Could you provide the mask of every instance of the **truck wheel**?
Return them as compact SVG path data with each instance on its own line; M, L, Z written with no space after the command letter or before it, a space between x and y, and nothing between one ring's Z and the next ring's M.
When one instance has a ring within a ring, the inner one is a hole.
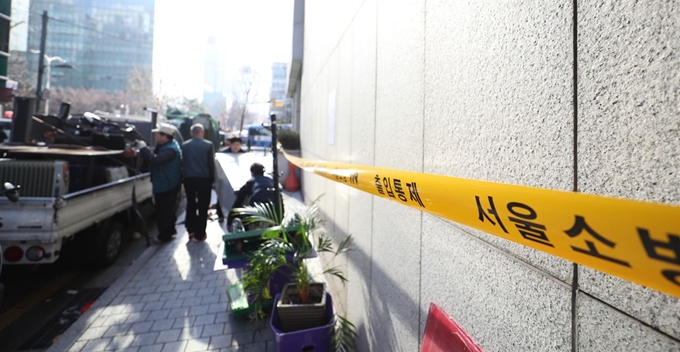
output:
M120 252L124 232L124 228L120 223L113 221L108 221L101 226L100 225L97 241L95 263L103 267L109 266L115 262Z

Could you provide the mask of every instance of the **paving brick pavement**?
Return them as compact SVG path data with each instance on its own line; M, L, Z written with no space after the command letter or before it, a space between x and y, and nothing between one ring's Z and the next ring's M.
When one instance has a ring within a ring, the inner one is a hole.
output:
M135 352L152 351L167 352L220 351L250 351L259 352L274 351L272 334L266 323L263 328L243 317L233 317L229 311L226 287L237 281L238 270L215 270L216 259L221 256L221 236L224 231L217 222L208 222L208 239L203 243L191 243L182 224L177 226L178 235L173 241L162 245L150 247L100 298L48 351L86 352L91 351L128 351ZM287 205L300 202L295 198L284 196Z

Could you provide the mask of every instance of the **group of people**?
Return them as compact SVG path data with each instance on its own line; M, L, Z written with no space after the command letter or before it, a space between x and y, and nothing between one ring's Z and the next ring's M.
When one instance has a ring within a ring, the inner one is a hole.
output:
M204 139L205 131L201 123L192 125L190 131L191 139L180 145L175 139L176 129L171 125L162 123L154 130L156 145L154 150L150 150L144 141L136 141L136 146L144 160L150 164L152 189L155 203L158 228L158 236L153 241L157 244L171 241L176 234L176 208L179 200L181 188L183 184L187 200L185 226L192 242L203 242L207 237L206 230L212 190L215 179L215 151L212 143ZM247 197L250 204L272 200L269 190L273 187L273 180L264 176L264 166L255 162L250 169L252 178L239 191L233 208L241 207ZM242 140L238 137L229 138L230 146L222 152L231 153L245 153L241 148ZM217 206L217 214L221 221L225 219L218 201Z

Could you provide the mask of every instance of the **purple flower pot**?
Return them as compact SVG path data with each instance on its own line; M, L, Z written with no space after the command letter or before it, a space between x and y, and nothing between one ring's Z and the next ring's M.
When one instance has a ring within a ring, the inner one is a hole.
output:
M334 332L335 321L332 300L330 294L326 293L326 316L328 323L322 326L308 329L290 332L283 332L281 329L277 307L277 303L280 299L281 295L277 294L274 301L270 322L270 326L274 334L276 352L328 352L332 351L332 339Z

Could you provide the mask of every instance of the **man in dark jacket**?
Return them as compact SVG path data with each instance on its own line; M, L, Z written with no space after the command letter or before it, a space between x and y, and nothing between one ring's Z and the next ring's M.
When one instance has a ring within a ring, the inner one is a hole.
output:
M274 183L271 178L264 176L264 166L259 163L253 163L250 169L252 178L247 181L244 186L239 189L237 197L231 209L242 207L247 197L248 199L248 204L252 206L258 203L262 203L260 204L272 202L274 205L277 212L279 208L279 203L275 200ZM230 224L232 220L232 217L230 213L229 222Z
M190 237L193 237L194 243L206 240L206 225L211 195L212 185L214 181L215 169L215 157L213 144L203 139L205 131L202 125L197 123L192 126L190 133L192 138L184 143L182 147L182 156L183 154L182 166L183 182L186 194L187 202L186 218L185 225Z
M153 152L148 149L145 142L141 141L137 141L136 145L144 159L151 164L151 179L156 211L158 227L158 237L154 239L154 243L159 243L171 241L176 232L175 226L176 220L176 211L177 203L181 186L181 165L182 153L179 145L174 139L175 128L167 124L161 123L157 128L152 130L155 134L156 146Z

